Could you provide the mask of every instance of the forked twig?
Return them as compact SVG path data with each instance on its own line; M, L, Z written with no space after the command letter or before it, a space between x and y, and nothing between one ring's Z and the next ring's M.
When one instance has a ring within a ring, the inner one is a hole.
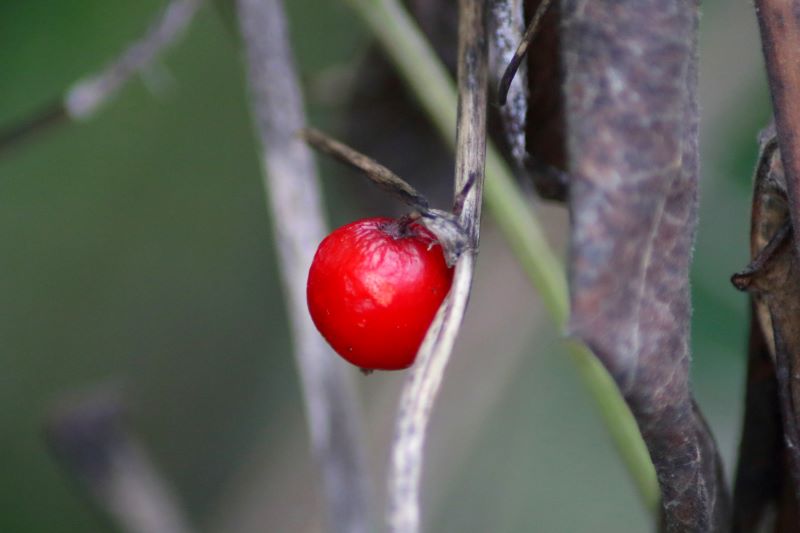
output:
M91 118L101 106L109 102L132 77L152 64L161 52L176 42L184 34L202 3L202 0L172 0L161 14L151 25L144 36L127 47L122 54L100 72L78 81L68 88L61 101L50 105L20 122L0 131L0 153L18 143L67 120L85 120Z
M479 237L480 219L486 149L486 112L488 67L486 43L486 6L483 0L459 0L458 90L459 94L455 190L457 195L471 183L457 217L470 241L471 249L460 257L456 263L452 289L441 307L420 348L415 366L407 380L401 397L393 444L389 480L389 497L388 520L391 531L398 533L413 533L419 530L419 489L423 457L423 446L432 408L448 361L465 312L471 287Z
M285 13L281 0L237 0L237 13L245 50L254 122L259 134L263 175L279 252L280 268L292 330L296 360L301 380L313 453L321 471L330 529L339 533L366 533L369 529L369 492L360 414L347 365L333 354L312 323L306 307L306 277L317 246L327 233L323 217L316 170L311 151L295 134L306 125L302 95L292 56Z
M542 19L550 6L553 0L542 0L538 7L521 40L513 57L509 63L501 79L498 89L498 104L503 105L506 103L508 92L515 75L520 66L522 60L527 52L528 48L535 37Z
M46 433L48 444L59 461L90 495L92 502L108 515L124 533L191 533L192 529L174 495L160 475L140 443L123 425L123 409L116 397L107 393L93 395L74 404L59 406L49 422Z

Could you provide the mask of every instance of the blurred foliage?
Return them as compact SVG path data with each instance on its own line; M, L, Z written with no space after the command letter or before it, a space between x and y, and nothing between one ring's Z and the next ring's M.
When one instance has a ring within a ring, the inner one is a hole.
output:
M277 459L308 461L303 448L286 455L287 437L302 439L302 409L292 360L248 111L236 35L230 23L209 4L182 41L140 81L132 83L90 123L63 126L5 154L0 163L0 481L0 532L109 532L50 457L41 440L41 423L58 398L108 382L124 388L130 401L133 424L197 522L203 525L254 453L274 453ZM537 318L535 296L520 280L524 314L499 325L453 365L467 376L446 382L442 407L462 416L436 419L426 481L427 515L433 531L647 531L647 520L604 432L547 322ZM728 275L745 264L748 254L750 172L755 158L755 132L766 123L768 109L751 6L709 1L703 23L701 70L736 72L733 84L702 73L704 178L694 277L694 384L731 468L736 446L742 393L746 303L728 284ZM0 124L10 124L58 98L71 82L100 68L145 29L163 0L133 2L9 0L0 4ZM311 122L330 129L341 122L346 96L332 79L356 65L369 43L353 16L338 2L287 1L301 74L309 90ZM359 214L339 167L324 163L323 172L333 222L340 223ZM478 418L458 406L479 394L487 370L484 365L514 365ZM366 405L382 397L389 413L401 375L362 380ZM472 324L499 313L475 298L471 308ZM370 421L371 441L385 443L391 421ZM727 39L748 42L753 56L727 55ZM297 531L276 514L269 517L266 531ZM494 255L483 255L479 267L486 277L496 268ZM507 359L495 355L494 339L509 352ZM378 448L372 462L383 465L387 450ZM301 479L305 491L314 491L314 477ZM469 431L470 439L452 439L453 431Z

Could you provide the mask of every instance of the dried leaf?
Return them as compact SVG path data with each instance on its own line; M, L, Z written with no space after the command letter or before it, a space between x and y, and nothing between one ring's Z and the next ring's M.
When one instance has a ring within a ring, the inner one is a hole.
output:
M664 526L667 531L722 531L727 520L727 497L716 446L690 395L689 384L689 337L690 317L689 268L696 224L698 156L697 138L696 63L697 3L671 0L562 1L562 59L565 71L565 92L572 227L570 270L572 313L569 329L595 352L616 380L637 421L658 474L661 489Z

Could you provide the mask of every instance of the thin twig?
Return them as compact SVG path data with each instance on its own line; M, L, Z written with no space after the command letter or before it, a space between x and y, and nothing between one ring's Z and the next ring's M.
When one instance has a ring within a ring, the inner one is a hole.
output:
M14 124L0 131L0 154L25 140L29 140L35 136L44 132L67 119L69 119L61 102L57 102L38 111L34 114L26 118L21 122Z
M337 141L317 130L312 128L306 128L300 131L300 137L315 148L327 154L344 163L351 165L360 170L374 183L391 194L398 196L400 200L416 209L425 210L429 208L429 201L409 184L389 169L376 161L342 143Z
M389 500L388 519L391 531L398 533L413 533L419 530L419 489L423 457L424 442L432 408L448 361L466 309L473 277L479 234L486 147L486 115L488 64L486 38L486 6L484 0L459 0L459 17L458 87L459 93L455 187L456 196L461 204L458 216L471 244L471 249L460 257L456 264L452 289L439 311L419 351L417 362L405 385L401 398L393 446L389 482ZM459 195L469 184L473 183L466 195Z
M800 227L800 53L797 48L797 44L800 40L800 13L797 2L792 0L756 0L755 6L758 17L773 106L778 143L786 177L787 193L793 227ZM795 253L800 254L800 232L794 232Z
M0 153L7 149L48 129L69 120L77 121L90 119L104 104L109 102L132 77L152 65L160 53L180 39L190 24L202 3L202 0L172 0L164 10L151 25L144 36L127 47L123 53L100 72L78 81L66 90L62 101L47 106L19 123L0 130Z
M546 239L542 226L498 151L490 144L487 149L485 195L487 208L534 286L557 328L564 328L568 316L568 297L564 268ZM384 49L444 140L452 146L454 142L453 127L456 121L455 105L457 96L447 72L407 12L397 0L374 2L370 0L347 0ZM601 363L582 344L569 342L567 348L578 373L590 394L645 507L655 513L659 504L659 490L654 469L636 424L615 383Z
M530 45L536 35L538 29L541 21L548 9L552 0L542 0L538 7L521 40L501 79L498 89L498 101L500 105L505 105L511 84Z
M490 39L490 64L491 82L495 87L499 85L508 64L513 60L517 44L521 41L524 29L524 0L491 0ZM527 70L522 64L517 74L504 96L503 104L499 110L512 157L520 168L524 165L526 154L526 145L525 128L528 106Z
M124 426L122 407L115 396L104 392L81 400L74 404L59 406L48 425L46 434L48 443L59 461L87 491L96 505L109 516L120 529L127 533L191 533L192 529L174 495L158 472L142 446Z
M84 120L90 118L99 108L110 100L124 84L136 74L153 63L159 53L182 36L201 4L201 0L173 0L167 7L161 16L150 28L145 36L128 47L122 55L98 74L87 78L74 85L66 94L64 104L67 113L73 120Z
M300 137L316 149L334 158L359 170L374 184L393 195L411 207L414 211L409 215L418 220L437 236L442 245L447 265L453 267L461 255L467 250L472 248L469 237L464 230L456 214L437 209L431 208L427 199L407 182L386 167L369 157L315 129L307 128L300 131ZM475 180L467 182L456 197L454 211L460 211L466 196Z
M300 87L292 56L285 13L280 0L237 0L238 19L245 48L253 116L261 144L262 169L279 250L280 266L292 330L297 365L300 375L313 451L321 471L331 530L342 533L361 533L369 530L369 495L360 414L347 366L332 353L314 327L306 308L306 277L316 248L327 232L324 224L316 170L311 151L295 134L306 125Z

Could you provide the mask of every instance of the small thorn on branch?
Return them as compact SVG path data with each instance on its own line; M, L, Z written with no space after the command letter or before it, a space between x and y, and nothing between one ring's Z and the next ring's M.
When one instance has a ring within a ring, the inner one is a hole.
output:
M784 246L788 243L792 234L791 222L788 219L778 230L768 244L764 247L747 267L740 272L734 274L731 278L732 283L739 291L746 291L750 289L755 279Z
M453 210L456 215L462 212L465 203L468 196L476 182L476 175L473 171L468 177L462 188L458 191L456 193L454 201L454 206Z

